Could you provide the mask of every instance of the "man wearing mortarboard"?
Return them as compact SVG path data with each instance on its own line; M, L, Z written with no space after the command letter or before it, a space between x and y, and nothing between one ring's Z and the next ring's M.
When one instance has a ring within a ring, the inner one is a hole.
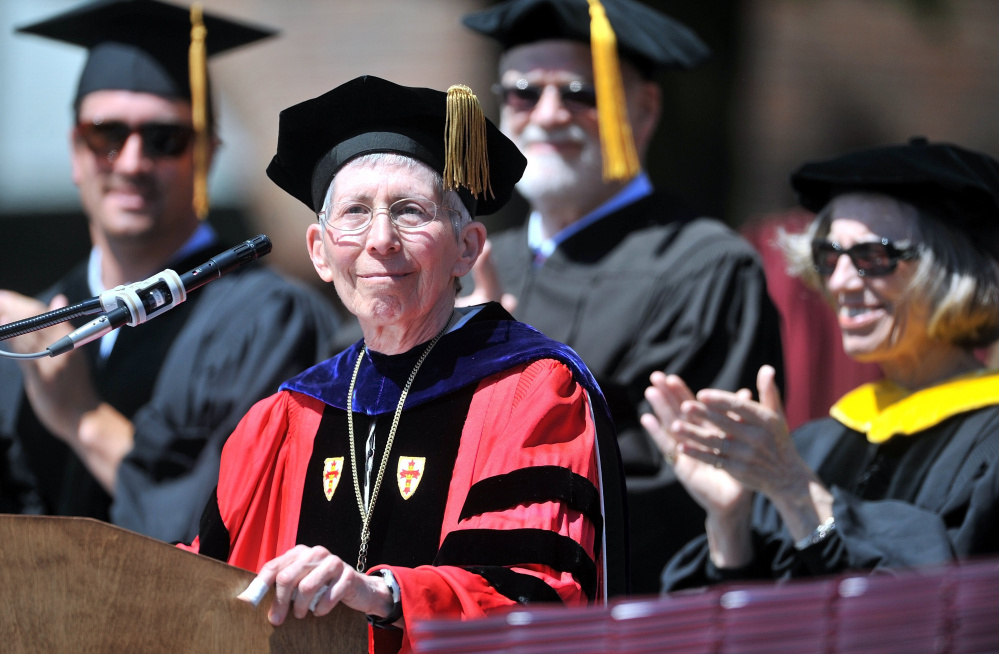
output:
M476 300L501 299L516 317L576 350L594 373L611 406L628 483L631 551L631 592L657 593L660 571L670 555L703 530L704 513L685 492L639 423L650 374L657 369L682 376L693 388L755 388L756 371L765 363L782 370L777 313L768 297L762 268L753 249L720 221L691 213L674 197L654 188L641 165L660 115L661 92L652 75L666 69L692 69L710 56L707 46L686 26L634 0L512 0L463 18L465 26L497 40L503 48L500 63L501 128L519 145L529 161L518 190L530 203L531 214L523 226L493 236L490 255L482 258L474 271Z
M0 449L5 449L17 478L33 477L36 492L13 510L99 518L166 541L190 540L196 533L201 511L216 482L222 444L251 403L275 390L283 379L322 358L336 326L335 313L319 295L291 284L265 268L248 265L189 296L185 303L138 328L119 330L66 355L15 364L0 359ZM154 0L101 0L18 30L81 46L89 51L73 103L74 123L70 133L73 179L79 189L92 243L90 255L37 300L0 291L0 324L26 318L58 306L80 302L115 286L140 281L166 268L185 273L227 247L203 217L207 210L206 174L217 142L207 86L206 57L267 37L272 31ZM39 352L73 328L63 324L9 341L20 352Z

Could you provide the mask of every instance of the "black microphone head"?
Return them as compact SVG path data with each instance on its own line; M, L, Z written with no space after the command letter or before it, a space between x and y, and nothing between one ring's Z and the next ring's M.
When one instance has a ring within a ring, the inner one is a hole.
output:
M200 287L209 281L220 277L237 267L248 263L269 253L272 248L272 243L268 237L262 234L245 241L217 255L205 263L181 275L180 280L185 290L189 292Z
M271 252L272 248L272 241L265 235L261 234L247 241L253 250L256 259Z

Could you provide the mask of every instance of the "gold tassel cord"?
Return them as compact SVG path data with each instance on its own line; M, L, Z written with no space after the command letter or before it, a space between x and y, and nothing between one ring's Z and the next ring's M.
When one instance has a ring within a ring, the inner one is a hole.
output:
M476 96L469 87L462 85L452 85L447 92L446 122L445 129L445 166L443 175L445 189L454 190L461 186L465 186L475 197L488 192L490 197L494 197L490 182L486 120Z
M192 102L192 119L195 132L194 151L194 186L193 207L200 220L204 220L208 214L209 208L208 188L207 184L210 137L208 130L207 107L207 59L205 40L208 33L203 21L201 3L192 4L190 13L191 23L191 42L189 52L189 73Z
M599 0L588 0L591 23L591 46L603 160L603 177L605 181L626 181L632 179L641 170L627 112L623 84L617 52L617 40L603 6Z

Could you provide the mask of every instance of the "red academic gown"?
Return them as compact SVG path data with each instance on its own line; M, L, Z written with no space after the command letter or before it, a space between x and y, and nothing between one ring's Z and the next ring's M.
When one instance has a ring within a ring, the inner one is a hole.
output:
M371 571L390 566L400 585L405 622L441 616L480 617L493 610L535 598L577 606L605 598L606 576L600 460L597 444L598 420L592 409L590 395L564 362L546 358L515 365L477 381L461 432L440 529L440 549L434 563L412 567L373 565ZM303 503L303 488L316 434L327 407L322 401L296 391L285 390L255 405L229 439L223 452L217 499L218 512L228 534L228 563L256 572L268 561L295 546ZM523 495L510 507L494 499L504 495L503 485L533 485L540 477L569 477L573 491L516 490ZM372 632L372 651L395 651L399 641L383 629ZM338 492L353 493L350 464L346 464ZM404 633L402 651L411 650L407 629ZM335 552L351 563L356 552ZM388 474L381 493L392 492ZM499 542L493 552L483 542ZM189 549L200 550L201 536ZM617 460L602 463L616 467Z

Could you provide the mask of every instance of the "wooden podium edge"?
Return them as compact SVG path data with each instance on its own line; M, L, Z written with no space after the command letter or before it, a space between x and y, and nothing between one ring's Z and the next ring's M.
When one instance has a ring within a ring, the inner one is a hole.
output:
M243 654L315 651L338 652L364 652L367 648L367 624L363 614L341 606L322 618L288 619L277 628L267 621L267 608L273 596L272 590L258 608L235 598L254 577L253 573L92 518L0 515L0 648L5 652L178 652L239 652Z

